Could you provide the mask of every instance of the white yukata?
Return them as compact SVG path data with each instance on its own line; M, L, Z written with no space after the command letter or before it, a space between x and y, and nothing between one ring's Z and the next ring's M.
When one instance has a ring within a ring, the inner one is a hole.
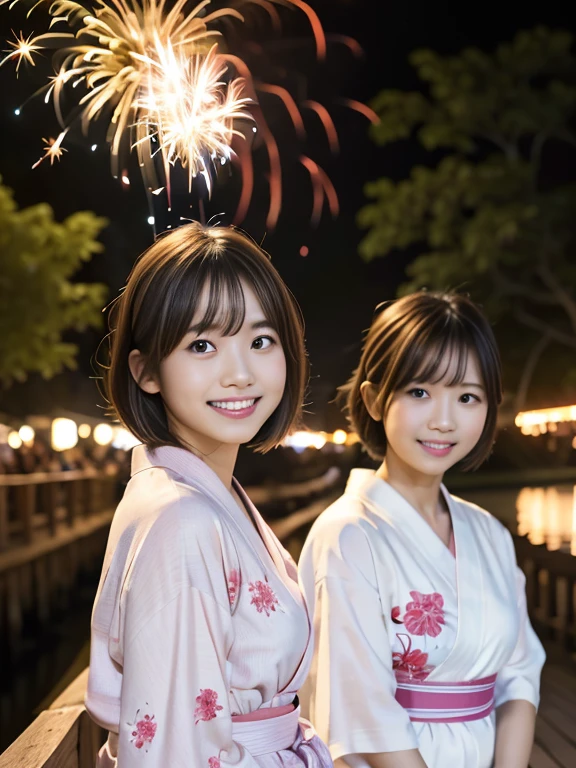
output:
M527 618L524 575L516 565L512 536L498 520L480 508L453 496L442 486L453 524L455 557L421 516L396 490L370 470L356 469L351 474L345 493L315 521L299 561L300 577L310 611L314 613L316 647L308 689L310 693L309 712L319 735L328 745L334 760L341 757L352 767L368 765L360 754L419 749L428 768L491 768L495 741L495 711L479 719L457 723L460 710L445 713L454 722L430 722L430 710L405 708L395 699L403 687L421 692L451 690L449 685L476 681L467 689L489 697L490 708L518 698L538 706L540 674L545 654ZM476 683L496 674L495 691Z
M138 445L132 453L132 476L113 520L92 619L91 660L86 705L91 717L111 733L98 758L97 768L276 768L329 768L332 764L328 751L292 704L308 672L313 648L310 622L292 560L239 487L234 487L255 518L258 533L214 472L190 452L167 446L150 452ZM283 706L287 714L255 722L241 722L252 719Z

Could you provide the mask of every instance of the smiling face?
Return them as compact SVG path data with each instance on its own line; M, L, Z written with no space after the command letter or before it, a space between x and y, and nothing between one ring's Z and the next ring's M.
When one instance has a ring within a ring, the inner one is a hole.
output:
M469 454L479 441L483 431L488 411L487 399L477 359L474 353L468 354L465 369L460 377L456 375L458 361L447 353L438 369L444 372L440 379L433 381L412 381L394 393L383 418L383 424L387 440L386 463L399 463L410 471L433 477L441 476L451 467Z
M200 332L194 323L206 315L209 292L208 287L203 291L200 304L191 322L189 330L171 353L161 361L157 375L141 382L141 386L149 393L160 392L163 401L171 431L185 444L203 454L209 454L224 444L234 448L251 441L278 406L283 396L286 380L286 360L278 334L266 317L253 291L246 283L242 282L245 305L244 320L238 332L232 335L224 335L216 326Z

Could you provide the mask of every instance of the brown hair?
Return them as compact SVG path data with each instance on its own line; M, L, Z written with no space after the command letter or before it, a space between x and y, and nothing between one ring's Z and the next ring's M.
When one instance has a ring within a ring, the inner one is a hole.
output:
M345 400L345 407L351 427L355 430L368 453L373 459L384 460L387 447L387 441L382 418L379 422L371 418L362 399L360 388L364 381L370 381L378 390L376 405L384 416L395 392L413 381L426 382L437 382L443 379L449 369L445 366L440 370L445 354L449 355L449 365L455 355L458 363L448 385L453 386L463 381L469 353L476 354L486 394L488 410L482 435L473 450L459 462L459 467L465 471L478 468L491 451L495 437L498 407L502 399L501 366L499 353L491 327L480 309L466 296L453 293L426 292L422 291L379 306L380 312L376 316L366 336L359 365L347 383L339 389Z
M209 327L217 326L224 335L235 335L244 323L245 303L241 282L245 281L255 293L266 318L277 332L285 355L287 369L286 384L281 402L253 439L250 446L262 453L278 445L301 418L303 398L308 376L308 363L304 342L304 323L298 304L271 263L268 255L246 234L232 227L204 227L194 221L162 236L135 263L124 290L112 305L109 321L109 366L104 366L104 387L111 414L118 418L130 432L150 449L165 445L185 447L170 431L161 395L145 393L132 377L128 362L131 350L138 349L147 359L142 375L157 374L161 361L173 351L187 332L204 287L208 286L209 296L206 312L197 324L200 334Z

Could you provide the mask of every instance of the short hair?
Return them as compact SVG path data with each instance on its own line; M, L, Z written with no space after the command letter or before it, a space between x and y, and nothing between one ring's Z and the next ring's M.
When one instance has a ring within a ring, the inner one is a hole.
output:
M466 471L478 468L491 452L496 432L498 407L502 400L502 381L500 355L490 324L480 309L466 296L454 293L420 291L397 300L381 304L364 341L359 365L345 385L339 388L340 395L345 401L345 411L352 429L357 433L365 449L373 459L383 460L388 447L383 421L394 393L413 381L437 382L444 378L448 370L445 365L440 371L445 354L449 354L449 365L456 355L455 371L447 385L454 385L463 382L469 353L476 354L487 399L488 411L482 435L473 450L458 463L459 468ZM370 381L378 390L376 404L380 409L383 417L379 422L371 418L362 399L360 388L364 381Z
M193 221L159 237L135 262L124 289L112 305L109 320L109 357L104 369L103 383L110 414L118 419L132 434L150 449L166 445L186 447L170 430L161 394L148 394L138 386L129 369L129 354L134 349L140 350L146 359L144 374L157 374L160 364L179 344L187 332L204 287L209 291L206 311L198 323L199 333L214 325L225 335L235 335L242 326L246 314L242 280L254 291L267 320L277 332L286 358L286 383L281 401L250 443L251 448L263 453L279 445L287 434L301 422L303 401L308 379L308 360L304 343L304 322L298 303L270 262L270 256L247 235L234 227L206 227Z

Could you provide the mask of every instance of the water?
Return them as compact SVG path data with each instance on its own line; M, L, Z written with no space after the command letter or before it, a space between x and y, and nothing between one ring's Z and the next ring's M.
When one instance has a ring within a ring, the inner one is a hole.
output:
M576 486L569 483L537 487L524 487L520 489L501 489L456 491L456 495L477 504L492 513L512 531L520 535L526 535L531 543L536 545L545 544L548 549L554 551L564 551L576 556Z
M40 634L31 629L26 634L22 656L17 662L6 663L6 659L0 662L0 753L4 751L53 699L89 664L90 615L98 579L84 579L76 588L73 600L68 609L52 619L50 627Z

